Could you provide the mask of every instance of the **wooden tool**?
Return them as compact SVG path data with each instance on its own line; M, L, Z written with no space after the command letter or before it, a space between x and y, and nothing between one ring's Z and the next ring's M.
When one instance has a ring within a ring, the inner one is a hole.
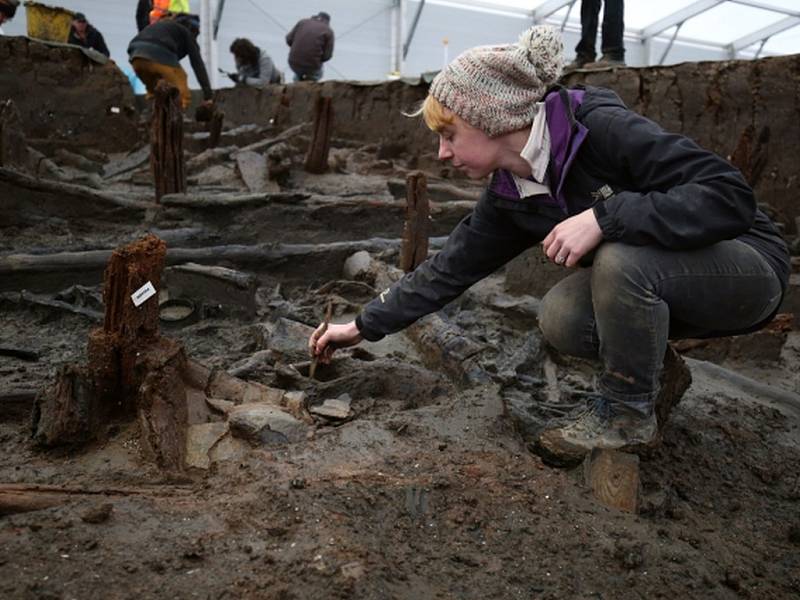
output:
M320 338L327 330L332 316L332 310L333 308L332 301L329 300L327 305L325 317L320 334ZM314 379L317 366L319 361L319 357L315 355L312 359L309 370L309 379Z

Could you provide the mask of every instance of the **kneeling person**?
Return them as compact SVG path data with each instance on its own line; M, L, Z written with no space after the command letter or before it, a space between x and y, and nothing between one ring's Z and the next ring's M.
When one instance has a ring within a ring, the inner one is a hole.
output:
M188 55L195 75L202 88L204 100L211 101L212 92L207 73L196 39L199 34L199 19L196 15L180 14L170 18L163 18L142 30L129 44L128 51L130 62L137 75L146 85L148 98L152 96L159 81L164 80L178 88L180 92L182 105L185 110L191 103L191 93L188 86L187 75L180 65L180 61Z

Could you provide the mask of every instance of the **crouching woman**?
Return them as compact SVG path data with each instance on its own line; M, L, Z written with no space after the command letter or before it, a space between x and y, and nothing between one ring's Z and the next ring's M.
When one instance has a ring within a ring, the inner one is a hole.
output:
M540 242L548 260L575 272L556 284L543 298L539 319L544 338L562 353L600 359L596 393L586 408L546 428L541 439L550 450L572 454L597 447L614 448L650 443L658 436L654 408L668 338L722 336L758 329L774 317L787 284L789 267L788 249L775 227L761 211L740 172L721 157L627 109L614 92L602 88L566 89L556 86L562 67L562 43L556 30L538 25L525 32L517 44L477 47L465 52L438 74L420 111L427 125L439 135L439 157L474 179L492 178L473 212L454 229L443 249L364 307L355 321L317 330L308 341L312 353L328 361L334 349L395 333L424 315L437 310L527 248Z

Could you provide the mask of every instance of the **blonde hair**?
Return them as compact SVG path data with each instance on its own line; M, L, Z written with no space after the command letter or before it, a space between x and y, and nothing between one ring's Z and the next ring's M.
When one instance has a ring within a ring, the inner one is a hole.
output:
M428 95L417 110L412 113L405 115L411 117L422 116L427 127L433 131L439 133L445 126L454 124L456 116L455 113L443 105L432 95Z

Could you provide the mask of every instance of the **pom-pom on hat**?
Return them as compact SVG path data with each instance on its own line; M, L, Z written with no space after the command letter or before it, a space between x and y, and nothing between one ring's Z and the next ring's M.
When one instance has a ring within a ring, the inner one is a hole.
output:
M563 70L563 44L559 31L549 26L534 26L523 33L516 44L475 47L462 53L436 76L431 85L429 93L443 105L471 125L483 131L491 137L522 129L530 125L536 114L536 102L540 101L548 88L558 80Z

